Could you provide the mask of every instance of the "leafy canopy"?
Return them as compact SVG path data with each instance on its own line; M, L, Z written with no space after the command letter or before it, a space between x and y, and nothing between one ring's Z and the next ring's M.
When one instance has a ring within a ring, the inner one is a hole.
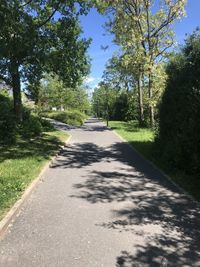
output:
M66 85L74 87L81 82L83 76L87 76L89 69L89 59L86 53L90 40L80 39L81 29L78 20L79 14L87 13L89 6L88 1L70 1L59 0L55 1L51 0L45 0L41 1L37 0L32 1L14 0L2 0L0 8L0 78L13 87L13 90L17 92L16 87L20 82L27 83L28 88L37 99L38 93L33 90L38 90L39 80L41 79L44 72L55 72ZM20 96L18 91L18 101L20 101Z

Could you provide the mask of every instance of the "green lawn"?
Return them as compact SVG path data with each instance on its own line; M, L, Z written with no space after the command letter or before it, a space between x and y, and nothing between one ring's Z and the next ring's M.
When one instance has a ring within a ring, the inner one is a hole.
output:
M154 132L149 129L145 128L139 128L135 122L128 122L114 121L110 121L109 123L109 127L110 127L114 130L122 137L126 140L135 148L142 154L148 158L152 158L151 150L154 138L154 134L152 133Z
M59 131L53 131L49 132L45 132L42 136L29 140L18 138L16 145L4 146L0 146L0 220L5 213L16 201L21 196L25 189L30 183L33 179L37 177L41 170L49 159L53 156L58 149L68 137L66 133Z
M198 175L193 176L185 174L181 170L177 170L171 169L168 164L155 157L153 150L154 142L154 134L152 130L145 128L139 128L135 122L109 121L109 127L116 131L118 134L131 144L134 148L151 161L161 169L167 174L178 184L197 200L200 201L200 180Z

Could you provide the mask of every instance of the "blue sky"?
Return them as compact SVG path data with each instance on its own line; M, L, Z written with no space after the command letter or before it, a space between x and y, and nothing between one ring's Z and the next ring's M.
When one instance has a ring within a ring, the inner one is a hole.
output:
M105 68L106 61L111 57L113 53L117 48L112 42L112 36L106 32L103 26L106 20L106 18L98 13L95 9L91 9L91 10L87 16L81 16L81 23L84 31L83 36L87 38L92 38L93 40L88 51L90 56L92 60L91 72L89 76L86 81L86 84L93 88L97 85L100 80L102 75ZM200 0L189 0L186 8L187 16L177 23L176 22L175 29L177 42L180 44L184 41L186 33L190 33L198 26L200 26ZM101 46L106 46L109 45L109 48L105 51L101 50Z

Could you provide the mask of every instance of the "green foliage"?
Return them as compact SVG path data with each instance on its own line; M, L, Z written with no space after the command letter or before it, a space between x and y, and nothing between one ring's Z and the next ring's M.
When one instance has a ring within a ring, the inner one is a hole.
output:
M27 118L23 120L19 127L19 131L22 136L26 138L30 138L38 136L42 133L42 126L40 120L38 116L33 114L30 114Z
M116 97L116 101L114 102L112 112L110 116L110 119L113 120L126 120L127 116L128 106L128 94L124 92L122 92Z
M134 89L129 91L123 89L119 90L117 87L117 89L108 83L104 82L99 84L99 87L94 90L92 101L93 110L94 114L96 114L97 117L101 117L105 119L107 118L107 108L108 110L108 116L110 120L124 120L122 121L137 120L138 118L138 105L136 92Z
M46 75L44 79L42 81L39 90L39 99L38 104L42 110L48 110L54 107L55 108L62 110L63 109L76 109L81 111L82 112L88 112L90 109L90 105L89 101L88 96L85 89L81 87L74 88L66 87L66 86L61 80L60 81L58 76L54 75L54 77L51 73L51 75Z
M16 119L13 113L13 106L12 102L13 100L9 97L7 93L1 91L0 96L0 107L1 105L0 114L0 144L5 144L3 145L15 143L17 138L21 136L24 138L28 139L41 135L42 131L47 130L52 130L52 128L48 123L44 121L36 114L28 108L26 107L23 108L23 118L24 118L22 122L16 122Z
M53 132L55 130L53 126L48 120L44 119L43 120L40 116L40 121L42 128L44 132Z
M85 114L77 110L68 110L66 111L51 111L42 113L43 116L49 118L57 120L65 123L69 125L81 126L84 122L87 117Z
M136 81L136 86L138 93L139 121L142 126L144 123L144 109L143 92L145 89L148 93L148 101L146 101L146 105L148 105L149 119L150 126L154 126L155 116L155 108L157 105L164 88L165 78L165 73L161 70L159 62L168 56L167 51L174 43L174 36L172 26L174 22L182 17L185 13L186 0L160 0L156 1L142 0L102 0L100 1L96 0L96 5L102 13L109 13L109 20L107 24L108 29L114 36L115 43L120 46L120 51L121 55L119 58L120 64L117 64L120 69L123 79L121 79L120 75L116 75L115 80L125 80L126 77L132 76L132 81Z
M136 150L142 154L147 158L152 160L152 151L154 138L154 134L152 130L147 128L140 128L137 121L121 122L123 121L109 121L109 126L114 130L132 145Z
M90 64L86 51L91 41L81 38L81 28L78 19L78 15L87 13L89 6L88 1L75 0L65 1L54 1L50 0L38 1L33 1L13 0L12 1L2 0L0 7L0 78L12 87L14 92L14 109L18 120L22 120L22 106L21 108L20 82L23 81L26 85L33 99L38 103L38 90L39 82L44 72L52 72L58 75L61 80L68 86L75 87L79 84L88 73Z
M197 31L188 38L185 46L180 53L174 56L169 63L167 70L168 76L167 87L163 97L159 115L159 128L157 142L160 148L160 155L164 161L168 162L171 167L181 169L188 173L193 174L200 172L200 115L200 79L199 81L200 73L200 31Z
M157 120L158 105L165 87L166 77L165 68L165 64L161 63L154 65L154 70L151 77L151 84L153 88L153 94L150 100L149 95L148 79L141 76L140 85L140 90L139 88L137 79L138 73L135 63L132 65L127 59L128 54L126 53L119 55L114 54L112 58L109 60L103 75L103 81L99 83L99 88L96 89L93 95L93 112L99 116L106 118L107 108L108 107L109 118L115 120L122 120L126 121L131 120L138 120L141 126L151 125L149 114L149 107L152 106L154 110L154 116Z
M180 170L174 169L170 166L168 161L162 161L161 157L164 151L162 147L162 153L156 158L154 138L155 134L151 129L143 128L138 127L137 121L124 122L118 121L110 121L109 123L110 127L123 137L126 140L138 151L149 160L153 162L157 166L170 176L173 180L193 196L196 200L200 201L200 185L199 172L191 174L186 174Z
M118 121L118 120L123 121L127 121L138 120L139 122L138 113L138 107L137 96L135 90L132 90L128 92L123 90L119 92L118 92L112 106L112 110L110 112L110 119Z
M11 100L6 92L6 91L0 93L0 143L14 143L16 139L16 127L15 118L13 112L13 107L12 100Z

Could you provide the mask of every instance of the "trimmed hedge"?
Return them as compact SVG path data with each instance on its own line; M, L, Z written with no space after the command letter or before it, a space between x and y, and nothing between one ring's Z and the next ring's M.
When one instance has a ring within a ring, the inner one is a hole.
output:
M182 170L190 174L195 174L200 172L200 32L196 32L191 36L189 37L183 50L171 60L167 68L168 78L167 87L163 97L159 112L159 128L157 142L159 148L160 156L170 167Z

